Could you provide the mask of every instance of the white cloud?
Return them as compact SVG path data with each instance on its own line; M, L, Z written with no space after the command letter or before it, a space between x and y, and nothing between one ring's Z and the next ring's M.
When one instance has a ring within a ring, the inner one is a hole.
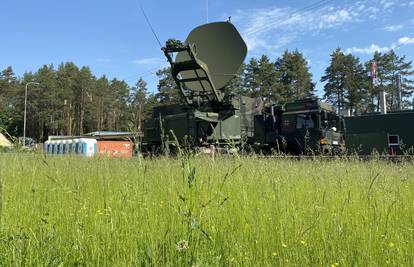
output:
M399 24L397 25L389 25L385 27L384 28L385 31L390 32L395 32L400 30L404 28L404 25L403 24Z
M380 46L376 44L372 44L371 46L364 48L353 47L346 50L346 53L351 54L351 53L366 54L373 54L376 52L386 52L390 50L390 48L388 47L380 47Z
M363 48L354 47L346 49L346 53L368 54L372 54L376 52L387 52L392 49L397 49L403 46L407 45L414 44L414 37L403 37L398 40L398 41L393 43L389 46L386 46L382 47L376 44L372 44L371 46Z
M353 14L349 11L345 9L343 9L331 14L323 15L320 17L320 21L318 26L319 29L330 28L343 24L347 22L351 22L354 18Z
M401 3L393 0L381 0L379 4L377 0L359 0L353 4L337 2L338 3L319 7L314 9L310 9L305 12L300 12L291 8L281 8L277 7L262 9L237 10L232 20L240 31L248 46L250 53L267 53L271 54L277 53L277 49L284 49L291 43L307 35L316 36L321 34L328 30L337 30L335 29L347 30L348 25L365 22L379 18Z
M150 58L146 58L134 60L132 62L133 64L140 65L149 66L153 66L157 67L158 66L162 66L167 65L166 60L165 60L161 58L156 57L152 57Z
M403 37L399 39L398 42L399 45L403 45L414 44L414 37Z
M387 10L391 7L397 4L396 3L396 2L392 0L381 0L380 3L380 4L384 10Z

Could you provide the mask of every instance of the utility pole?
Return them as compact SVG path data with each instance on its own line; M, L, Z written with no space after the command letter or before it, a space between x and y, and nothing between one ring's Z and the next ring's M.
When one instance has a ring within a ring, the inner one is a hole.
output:
M397 111L400 111L401 109L402 96L401 87L401 75L397 74L396 79L397 98Z
M381 114L387 114L386 95L385 91L383 90L382 90L379 95L379 104L381 112ZM373 63L372 61L371 72L372 83L374 88L378 85L378 76L377 78L378 67L377 63L375 61Z
M23 147L25 147L26 135L26 120L27 104L27 95L28 85L32 84L39 85L39 83L35 82L27 82L25 86L25 91L24 108L24 118L23 135Z

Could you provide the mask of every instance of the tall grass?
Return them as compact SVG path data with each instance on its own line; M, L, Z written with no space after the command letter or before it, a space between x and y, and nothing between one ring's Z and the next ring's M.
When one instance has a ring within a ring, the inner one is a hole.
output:
M0 234L0 266L55 266L59 265L122 266L152 265L159 266L345 266L414 265L414 164L410 162L396 164L382 161L334 160L335 161L267 159L235 157L217 158L214 162L206 157L182 156L178 159L121 159L69 157L45 157L38 155L0 155L0 176L3 180L1 225Z

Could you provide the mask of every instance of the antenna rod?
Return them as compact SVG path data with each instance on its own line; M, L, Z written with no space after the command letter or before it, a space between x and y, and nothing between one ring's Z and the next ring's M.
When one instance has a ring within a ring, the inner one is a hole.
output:
M140 8L145 18L147 23L151 30L158 43L161 48L162 48L162 45L157 35L148 18L144 10L142 5L141 4Z

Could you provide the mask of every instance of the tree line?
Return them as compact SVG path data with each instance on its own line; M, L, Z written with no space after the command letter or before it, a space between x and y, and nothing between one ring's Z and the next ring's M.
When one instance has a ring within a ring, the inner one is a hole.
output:
M124 81L115 78L109 79L104 75L96 78L88 66L77 67L73 62L64 62L56 68L52 65L45 65L35 72L27 72L21 77L16 77L11 66L0 72L0 128L15 136L23 136L23 122L25 86L28 85L27 96L27 126L26 135L42 142L50 135L80 135L88 132L105 130L118 131L141 131L143 119L151 115L152 107L163 104L180 103L180 96L170 72L169 68L160 69L156 74L159 80L156 92L149 92L146 82L141 78L132 86ZM388 93L387 103L389 110L396 110L398 93L397 88L401 88L402 108L410 108L414 82L411 78L414 73L412 69L412 62L392 51L385 53L375 53L372 59L364 63L353 55L344 53L341 49L336 49L330 56L330 63L320 81L324 83L324 99L336 106L339 110L347 107L354 114L379 111L379 92L383 90ZM266 54L258 58L251 58L241 69L224 90L228 92L237 93L253 97L264 97L276 103L283 103L315 95L315 85L307 61L299 50L287 51L273 61ZM371 66L374 61L378 65L377 85L372 85Z
M95 77L88 66L79 67L70 62L60 64L56 69L53 65L45 65L34 73L28 72L18 79L10 66L0 73L0 127L7 131L12 135L23 136L23 121L25 86L29 84L27 94L27 126L26 135L41 141L45 140L49 135L80 135L88 132L105 130L132 131L138 127L143 118L143 101L147 101L147 90L145 80L139 79L135 86L129 86L125 81L114 78L110 80L105 76Z
M345 108L349 109L352 114L357 114L373 112L378 112L380 108L380 92L383 91L387 93L387 99L386 103L388 110L395 111L399 108L404 109L413 108L413 101L412 97L414 89L414 80L411 79L414 74L412 67L412 61L408 61L405 56L399 56L392 50L386 53L375 52L372 59L364 63L361 62L359 58L351 54L345 54L342 50L338 48L330 55L330 66L325 70L325 74L320 81L325 83L324 92L324 98L337 107L339 110ZM375 62L377 68L374 82L372 71L372 67ZM401 103L400 108L397 102ZM398 101L399 97L401 101Z

